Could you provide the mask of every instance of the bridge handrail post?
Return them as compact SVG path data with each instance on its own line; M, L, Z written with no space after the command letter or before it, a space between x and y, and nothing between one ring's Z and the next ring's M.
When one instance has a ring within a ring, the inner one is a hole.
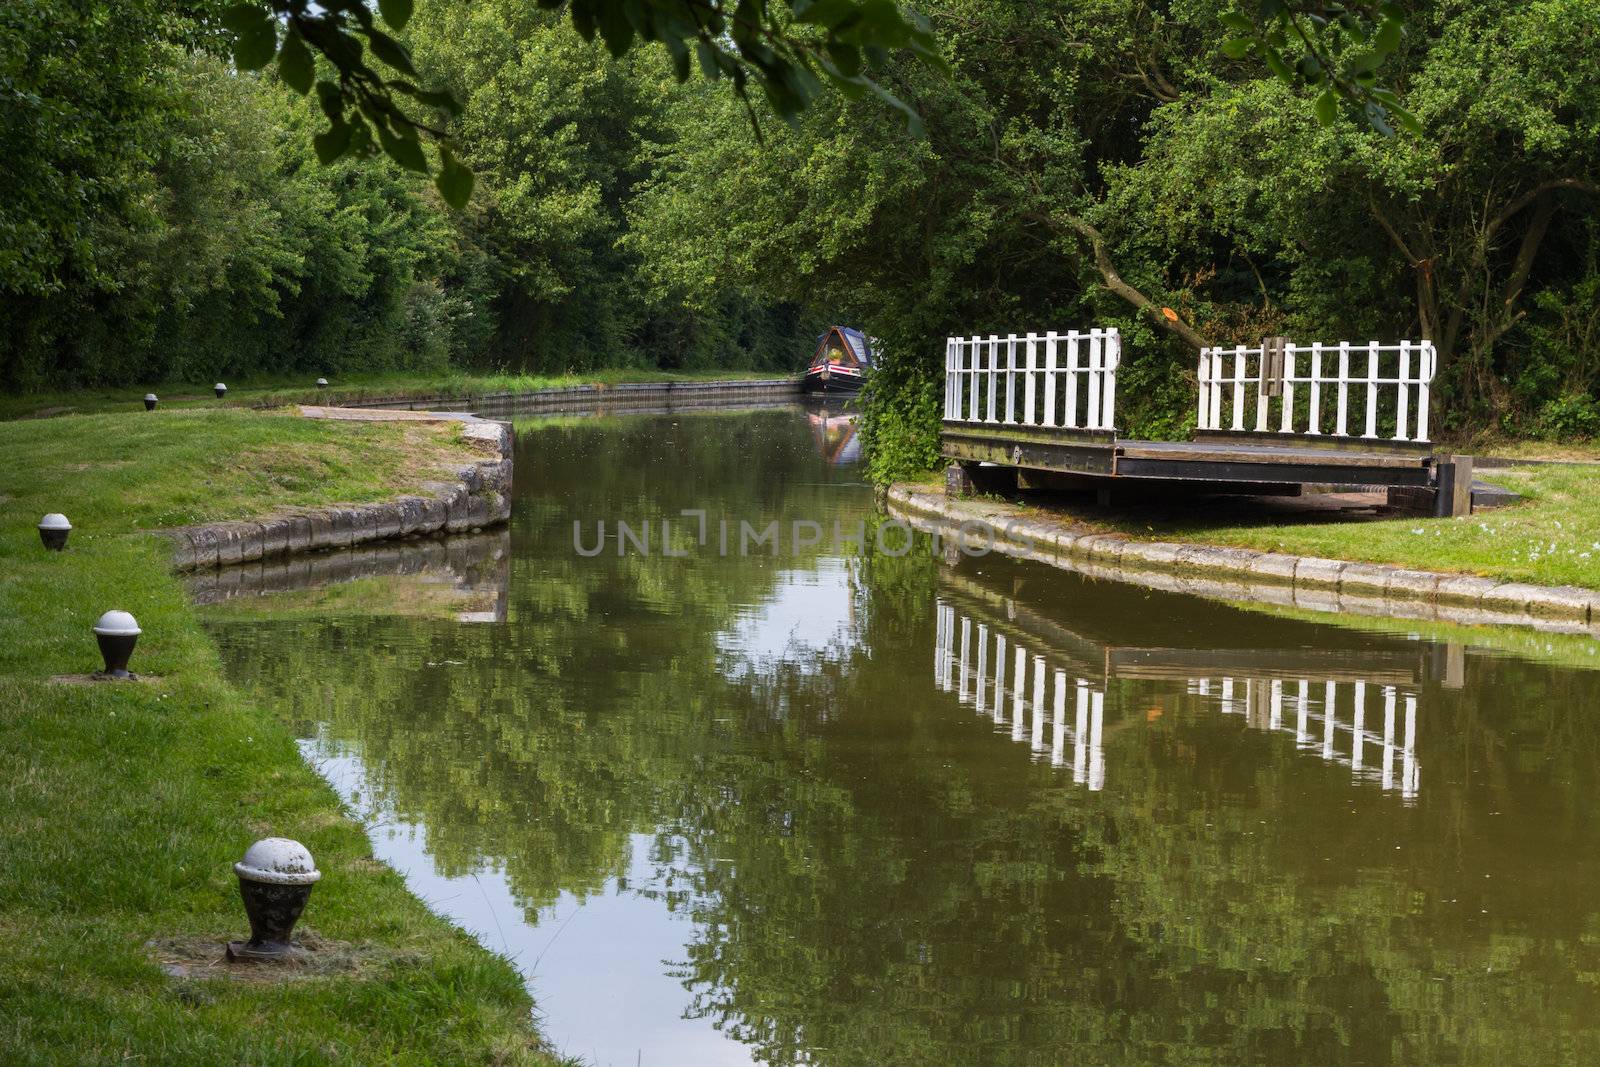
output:
M1102 331L1096 328L1089 331L1090 348L1087 381L1088 399L1087 426L1091 429L1099 429L1101 400L1100 382L1104 356Z
M1105 380L1103 384L1104 392L1101 410L1102 422L1101 430L1115 430L1115 412L1117 375L1120 364L1120 332L1114 328L1106 331L1106 365Z
M1308 390L1308 426L1306 431L1307 435L1321 435L1321 418L1320 405L1321 399L1323 342L1314 342L1312 346L1310 378Z
M1056 427L1057 357L1058 333L1051 331L1044 335L1045 348L1044 377L1044 409L1043 426Z
M1398 441L1408 440L1409 408L1409 382L1411 370L1411 343L1407 341L1400 341L1397 372L1396 423L1394 439Z
M1421 343L1418 392L1416 439L1422 442L1429 441L1430 424L1430 395L1431 383L1437 368L1437 352L1432 342L1424 339Z
M1280 433L1294 433L1294 382L1296 370L1296 347L1292 341L1284 344L1282 391L1281 399L1282 411L1280 425Z

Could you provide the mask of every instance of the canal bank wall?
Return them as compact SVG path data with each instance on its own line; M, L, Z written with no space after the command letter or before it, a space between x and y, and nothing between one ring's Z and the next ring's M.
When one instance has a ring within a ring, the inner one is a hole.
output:
M393 397L344 402L339 407L303 405L298 409L304 417L356 421L460 421L464 437L485 453L484 458L457 470L455 480L424 483L423 494L409 494L388 502L316 509L259 520L209 523L160 531L172 546L174 570L188 572L276 558L297 553L346 548L416 535L437 535L482 530L509 520L512 473L512 428L506 418L604 410L667 410L731 404L789 403L802 396L802 381L796 377L578 385L520 392Z
M1235 601L1251 601L1322 611L1474 624L1517 625L1600 636L1600 591L1569 586L1553 587L1396 567L1191 543L1140 541L1122 536L1082 531L1001 501L951 498L935 488L901 483L887 489L889 513L919 530L936 533L971 550L989 545L1001 554L1038 561L1093 577Z
M467 410L482 416L509 417L592 410L612 406L763 401L796 398L801 395L803 380L794 376L759 379L741 379L623 383L590 383L533 390L389 397L347 402L342 406L359 409L420 410Z
M172 547L174 571L185 572L257 561L302 552L351 547L408 536L450 534L482 530L508 521L513 472L512 431L508 424L467 414L408 411L380 411L302 406L303 417L350 421L449 421L461 423L461 434L483 457L456 469L453 480L424 482L421 494L407 494L390 501L360 505L327 507L257 520L208 523L159 531Z

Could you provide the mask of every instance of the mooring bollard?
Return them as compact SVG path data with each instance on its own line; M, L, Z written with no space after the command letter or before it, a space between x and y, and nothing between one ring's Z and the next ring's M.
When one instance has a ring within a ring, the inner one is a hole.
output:
M324 377L319 377L316 381L316 386L319 390L324 389L328 386L328 380Z
M144 406L147 411L155 410L158 402L158 398L156 394L152 393L148 393L143 397Z
M273 837L256 841L234 866L251 930L250 940L230 942L227 947L227 959L279 961L289 959L300 951L291 940L292 930L306 907L314 885L321 877L308 850L301 844L290 839Z
M109 610L102 615L93 628L105 665L105 671L98 677L114 679L129 679L137 677L126 669L141 631L135 618L129 612L118 610Z
M72 526L65 516L59 513L49 513L37 524L41 540L47 550L62 551L66 545Z
M227 391L226 383L218 382L214 386L214 391L217 398L220 399L224 397Z

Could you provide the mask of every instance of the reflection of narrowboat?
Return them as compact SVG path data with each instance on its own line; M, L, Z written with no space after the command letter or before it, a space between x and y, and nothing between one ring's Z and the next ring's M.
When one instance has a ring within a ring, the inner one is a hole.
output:
M809 392L841 393L858 391L872 365L872 353L868 339L861 331L848 327L832 326L820 337L817 349L805 372L804 389Z
M813 436L820 453L829 465L840 466L856 462L860 457L860 441L856 434L856 413L832 414L824 408L807 414Z

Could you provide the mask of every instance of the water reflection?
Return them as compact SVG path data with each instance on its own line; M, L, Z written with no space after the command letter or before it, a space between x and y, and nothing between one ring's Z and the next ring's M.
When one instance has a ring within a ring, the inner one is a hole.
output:
M857 432L858 413L842 412L823 407L808 411L807 418L819 452L831 465L846 466L858 462L861 457L861 447Z
M856 641L855 607L858 594L853 560L823 558L802 569L785 570L777 578L769 595L759 603L737 608L729 625L715 635L725 673L731 678L746 678L771 672L780 662L804 672L819 672L827 665L843 662Z
M399 614L452 617L463 623L505 622L510 578L510 540L508 531L500 530L442 538L420 538L254 562L191 574L185 578L189 596L197 604L209 606L212 619L234 611L258 620L270 617L324 617L343 614Z
M1185 682L1185 692L1212 702L1221 714L1241 716L1250 728L1293 736L1296 748L1350 768L1354 779L1375 782L1385 791L1398 788L1403 799L1414 800L1420 785L1420 764L1416 756L1417 694L1359 676L1369 657L1351 655L1352 664L1337 676L1288 678L1276 677L1198 674L1194 654L1180 654L1171 663L1169 650L1099 647L1096 659L1104 662L1101 683L1112 677L1176 678ZM1072 651L1032 653L1015 629L966 614L941 598L936 604L934 671L937 686L1002 726L1006 724L1008 639L1010 633L1010 736L1061 767L1067 742L1073 743L1073 779L1096 791L1104 787L1103 722L1105 692L1094 680L1068 674L1086 668L1082 650L1095 644L1076 635ZM1382 734L1367 728L1369 684L1375 690L1374 714L1381 701ZM1073 727L1065 723L1069 688L1073 692L1076 711ZM1403 736L1396 735L1397 701L1404 701ZM1329 657L1319 656L1310 670L1329 671ZM1369 767L1364 758L1369 747L1378 761ZM1050 717L1050 742L1045 741L1046 715Z
M670 416L522 426L501 624L464 626L453 612L378 610L376 586L361 611L247 611L271 598L235 597L210 616L231 677L298 725L306 749L374 828L374 844L431 902L522 966L556 1045L600 1064L1495 1063L1588 1062L1600 1058L1600 825L1600 675L1587 648L1556 645L1545 660L1482 651L1495 632L1436 640L1402 629L1356 630L1081 577L997 557L942 563L922 544L904 559L818 547L799 557L574 555L570 524L621 515L657 522L690 507L745 518L871 519L871 492L820 452L802 410L731 416Z
M972 654L974 629L972 617L957 614L956 609L940 600L936 606L938 625L934 663L936 685L947 693L955 689L959 703L973 705L979 715L989 715L997 728L1007 723L1007 662L1011 663L1009 736L1015 741L1027 741L1034 753L1048 756L1052 766L1063 766L1069 740L1073 750L1072 779L1096 791L1104 787L1105 773L1103 745L1105 692L1079 676L1070 683L1076 711L1073 726L1067 727L1066 714L1069 686L1067 670L1047 668L1045 655L1030 654L1020 640L1012 639L1010 661L1006 633L995 632L992 680L989 664L990 624L979 622L976 627L976 658ZM1045 740L1047 669L1053 678L1050 741ZM953 648L958 624L960 633L959 658ZM1032 688L1029 696L1027 669L1032 664ZM1031 708L1031 729L1027 726Z

